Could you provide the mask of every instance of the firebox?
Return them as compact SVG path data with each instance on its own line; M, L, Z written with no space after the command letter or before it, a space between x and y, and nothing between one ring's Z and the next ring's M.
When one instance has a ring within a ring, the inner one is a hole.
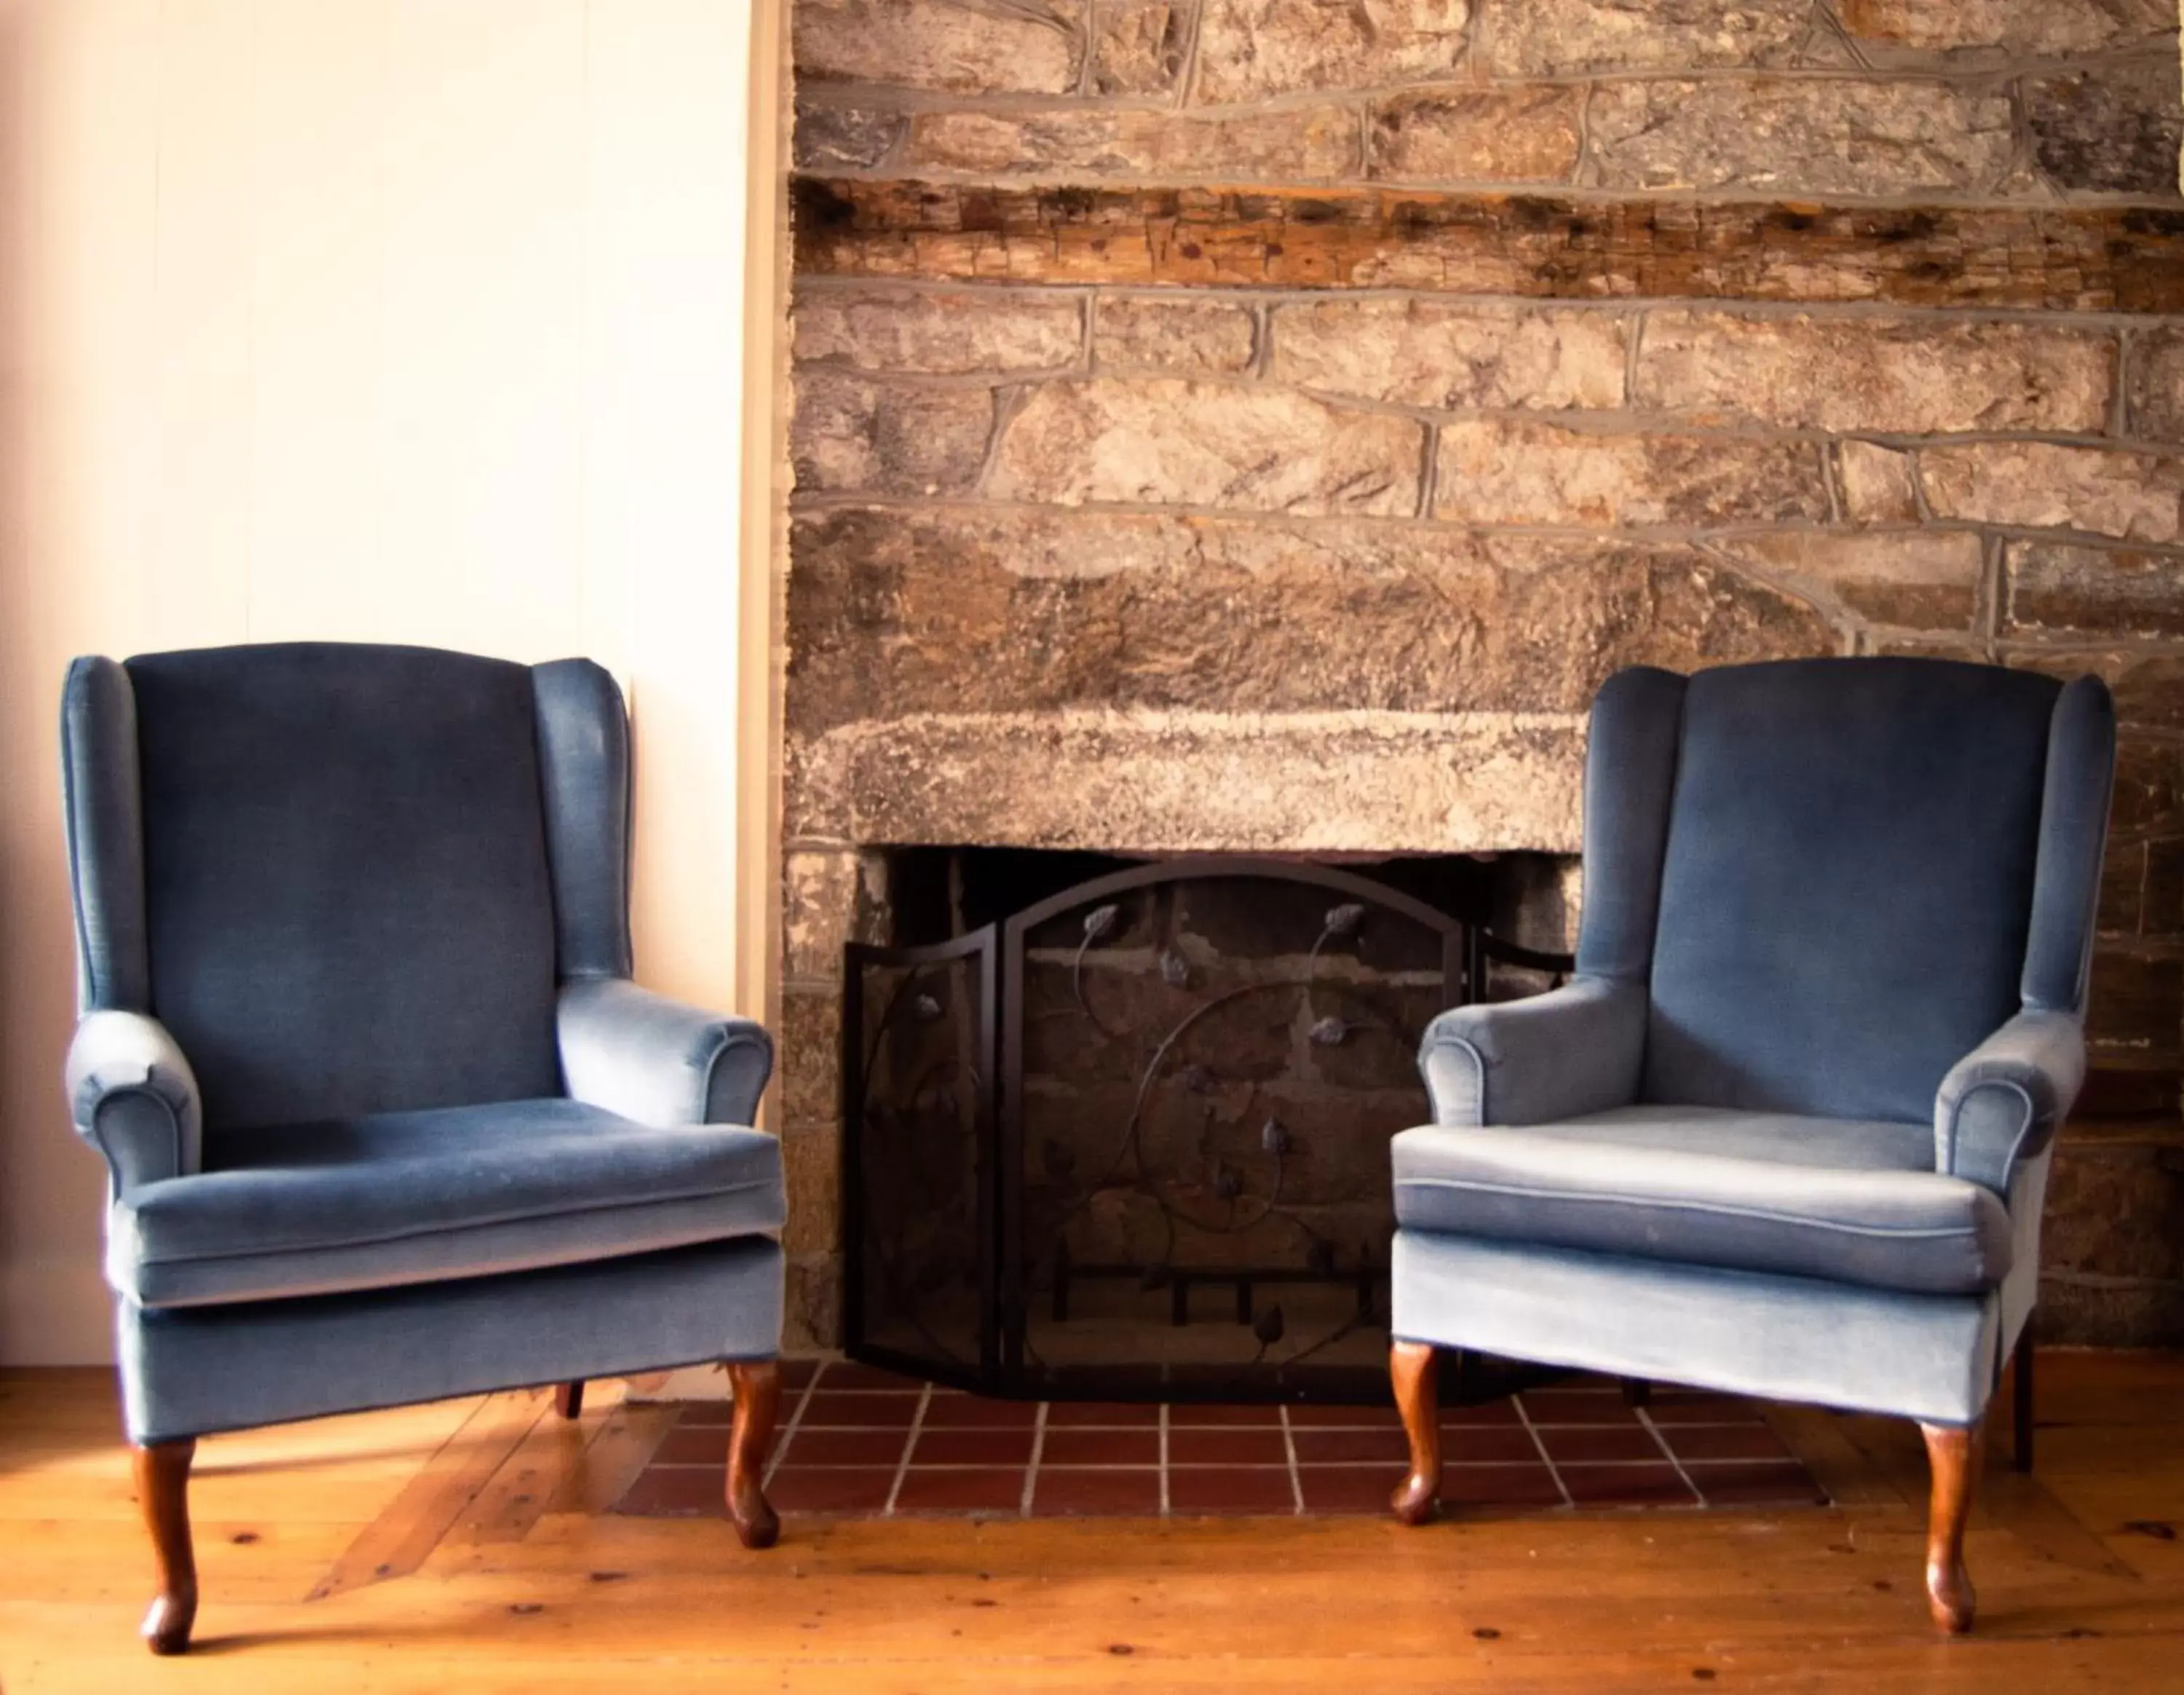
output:
M911 849L891 857L892 941L848 946L844 1029L845 1345L850 1356L986 1392L1052 1399L1359 1400L1384 1398L1391 1206L1388 1140L1428 1113L1413 1057L1428 1021L1470 998L1506 998L1559 983L1571 956L1508 939L1518 912L1560 885L1549 856L1417 857L1350 865L1288 858L1199 856L1151 860L996 849ZM1482 1361L1454 1394L1507 1387Z

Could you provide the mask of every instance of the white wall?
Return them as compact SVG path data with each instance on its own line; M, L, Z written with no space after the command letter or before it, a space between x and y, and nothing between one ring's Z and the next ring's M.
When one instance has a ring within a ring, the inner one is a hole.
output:
M0 0L0 1362L42 1363L106 1358L109 1303L98 1275L103 1168L68 1129L58 1079L74 1008L53 726L67 658L227 642L334 638L426 643L531 660L588 652L621 677L637 721L638 970L657 986L724 1007L735 987L737 640L750 0Z

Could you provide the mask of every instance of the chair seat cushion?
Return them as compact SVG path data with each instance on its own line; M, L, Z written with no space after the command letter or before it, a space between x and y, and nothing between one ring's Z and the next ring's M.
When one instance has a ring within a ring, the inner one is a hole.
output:
M1906 1291L1961 1294L1993 1288L2010 1268L2011 1223L1999 1199L1981 1185L1935 1173L1931 1125L1826 1119L1721 1108L1636 1106L1528 1128L1424 1128L1393 1139L1396 1218L1403 1228L1819 1279Z
M207 1137L203 1172L142 1185L113 1207L106 1271L116 1291L145 1307L177 1307L325 1294L570 1264L775 1230L785 1221L784 1179L777 1140L753 1129L726 1125L644 1126L574 1101L554 1099L381 1114Z

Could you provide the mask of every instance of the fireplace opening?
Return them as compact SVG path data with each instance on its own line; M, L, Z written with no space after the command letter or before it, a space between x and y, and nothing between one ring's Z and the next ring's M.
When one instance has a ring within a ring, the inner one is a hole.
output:
M877 856L883 941L849 946L844 1008L845 1345L850 1355L990 1392L1050 1398L1384 1399L1392 1207L1388 1140L1429 1116L1414 1057L1425 1025L1445 1006L1539 992L1570 969L1574 863L1544 853L1334 860L1209 856L1157 859L1011 849L903 847ZM1460 1379L1457 1397L1506 1385Z

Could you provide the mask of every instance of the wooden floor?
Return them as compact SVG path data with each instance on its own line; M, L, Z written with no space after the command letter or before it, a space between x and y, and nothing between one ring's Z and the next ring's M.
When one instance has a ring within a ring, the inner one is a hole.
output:
M1512 1517L1445 1522L1417 1532L1371 1519L831 1524L792 1519L772 1553L744 1554L722 1523L608 1516L661 1413L620 1405L614 1386L597 1384L581 1423L560 1425L538 1394L496 1397L206 1441L194 1491L204 1598L192 1656L155 1663L134 1639L149 1576L107 1377L86 1372L0 1373L0 1691L409 1692L784 1691L995 1695L1011 1691L1397 1692L1716 1689L2012 1692L2184 1688L2184 1356L2053 1355L2043 1358L2040 1471L2033 1480L1991 1469L1969 1548L1982 1610L1974 1638L1940 1641L1928 1627L1919 1580L1923 1461L1910 1427L1786 1409L1780 1428L1842 1503L1833 1509Z

